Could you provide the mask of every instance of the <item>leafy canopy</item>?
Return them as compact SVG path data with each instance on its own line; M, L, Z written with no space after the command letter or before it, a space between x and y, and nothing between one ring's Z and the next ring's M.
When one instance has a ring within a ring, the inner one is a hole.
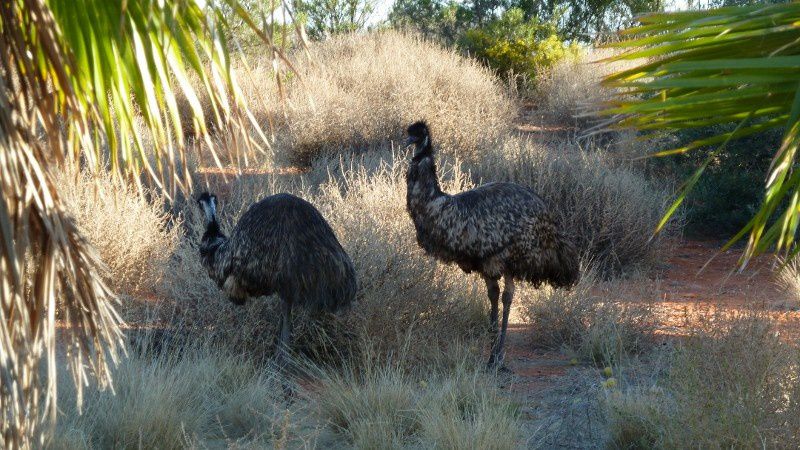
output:
M488 23L485 27L467 30L459 41L459 46L503 75L510 73L526 76L532 80L539 69L550 66L555 62L566 57L576 57L579 50L577 46L564 43L557 34L555 23L541 23L535 19L526 19L523 10L512 8L503 13L501 17Z

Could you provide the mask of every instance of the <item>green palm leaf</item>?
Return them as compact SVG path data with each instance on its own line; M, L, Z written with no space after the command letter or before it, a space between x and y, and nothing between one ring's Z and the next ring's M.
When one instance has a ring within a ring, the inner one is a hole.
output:
M800 2L766 6L721 8L716 10L649 14L638 19L641 25L622 32L628 39L611 45L623 51L612 60L647 58L646 62L635 67L609 76L605 81L608 85L621 88L622 95L602 113L613 116L617 126L638 128L647 132L684 129L737 122L741 125L735 132L706 137L679 148L659 152L664 155L702 149L713 154L717 145L725 145L729 140L775 128L786 129L783 144L777 149L765 183L763 202L754 217L724 248L749 235L748 245L740 261L743 266L754 255L772 249L789 252L793 249L800 216L800 177L795 167L800 134ZM689 190L702 174L702 166L686 186ZM684 189L676 201L678 205L688 191ZM749 118L760 119L745 126L743 121ZM677 207L667 211L666 220Z
M57 295L62 306L64 339L69 348L67 360L79 393L90 375L111 387L110 364L118 359L121 347L120 319L114 308L115 297L103 282L105 268L64 210L50 173L59 162L78 162L97 169L107 166L118 177L141 183L144 176L169 194L191 187L187 161L188 147L178 97L187 99L195 140L205 143L218 163L217 149L206 125L210 122L236 144L232 161L248 158L268 143L241 95L234 78L222 14L202 0L12 0L0 2L0 189L3 195L0 205L0 445L4 448L39 447L44 410L54 419L56 410L55 308ZM135 124L142 117L153 146L147 149ZM249 24L254 24L234 0L223 0ZM210 98L212 117L201 107L200 97ZM275 59L284 58L279 49L266 42ZM46 362L46 375L41 371L40 362Z

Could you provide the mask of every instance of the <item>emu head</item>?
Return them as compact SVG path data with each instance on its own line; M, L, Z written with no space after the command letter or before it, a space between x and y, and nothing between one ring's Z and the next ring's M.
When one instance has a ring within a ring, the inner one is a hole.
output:
M427 124L423 121L419 121L410 125L407 130L408 136L406 143L408 145L415 144L416 148L414 156L416 158L421 156L424 154L431 154L432 150L430 134Z
M198 203L204 213L206 224L207 225L212 222L216 221L216 211L217 199L215 195L207 192L203 192L198 198Z

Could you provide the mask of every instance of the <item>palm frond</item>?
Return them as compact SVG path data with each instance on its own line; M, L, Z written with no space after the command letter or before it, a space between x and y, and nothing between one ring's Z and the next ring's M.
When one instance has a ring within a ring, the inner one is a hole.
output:
M675 154L703 148L712 153L716 145L725 144L728 140L776 128L786 128L783 145L775 150L775 156L766 178L763 202L755 217L724 248L749 234L748 246L740 261L743 266L753 256L772 248L788 252L793 248L800 214L797 199L800 194L800 178L794 168L800 136L798 132L800 113L800 15L800 2L778 5L722 8L714 10L650 14L639 18L640 25L623 32L629 39L610 45L624 50L612 60L646 58L646 63L610 76L604 82L625 91L603 113L617 117L616 126L637 128L649 132L704 127L720 124L741 123L746 119L757 119L731 133L705 137L679 148L663 151L659 155ZM680 200L687 193L682 190Z
M0 2L0 187L3 195L0 205L0 447L9 448L40 446L45 412L54 419L56 410L56 369L64 361L56 359L56 307L59 303L61 339L66 345L65 357L79 392L92 376L104 386L111 386L110 365L119 357L123 346L114 294L104 285L105 268L90 245L85 241L66 212L52 181L51 172L59 162L80 161L85 167L108 168L116 175L141 183L141 174L171 195L191 184L187 161L188 148L177 100L180 93L190 106L195 139L205 143L215 156L217 150L206 124L211 123L237 144L231 159L244 165L267 141L241 95L231 65L224 23L216 9L201 0L147 0L118 2L101 0L13 0ZM146 148L134 121L141 116L152 139L152 148ZM198 98L209 97L213 117L207 118ZM224 0L252 24L234 0ZM274 58L284 58L280 50L271 46ZM46 362L46 374L41 372L41 361Z

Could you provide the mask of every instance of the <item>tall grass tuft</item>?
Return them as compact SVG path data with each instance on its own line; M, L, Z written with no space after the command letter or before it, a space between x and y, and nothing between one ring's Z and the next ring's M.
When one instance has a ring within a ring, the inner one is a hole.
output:
M620 280L600 282L595 272L589 269L584 271L579 284L569 291L547 288L524 292L521 315L533 327L532 342L537 347L556 349L565 349L585 360L601 367L616 366L629 363L632 357L647 351L651 345L656 322L652 306L646 298L653 292L639 292L628 286L636 280Z
M369 361L360 365L368 370L349 368L337 373L322 375L322 388L314 399L318 403L321 419L333 426L334 439L357 448L434 448L457 449L472 448L505 449L518 448L521 443L519 410L500 389L496 380L481 369L473 358L465 355L462 348L440 362L432 361L426 366L413 365L400 354L396 360L381 360L368 357Z
M751 312L730 317L718 314L663 360L662 376L645 383L634 383L626 389L611 392L606 401L611 421L610 426L614 445L624 448L755 448L782 448L800 439L800 379L797 374L800 367L800 354L798 348L783 341L769 318Z
M289 404L283 396L282 384L287 383L270 370L206 341L196 341L177 353L134 352L114 370L115 391L91 389L86 392L82 414L75 409L74 390L67 389L59 393L65 403L55 431L46 442L46 448L152 448L175 449L220 444L261 447L305 437L298 434L295 418L301 408Z
M81 232L98 251L103 262L108 266L110 275L107 280L116 292L130 296L153 296L163 282L170 255L178 246L181 238L180 222L167 213L163 198L154 192L143 195L133 186L112 178L107 172L96 172L80 171L73 168L65 168L55 176L55 183L68 211L75 220Z

